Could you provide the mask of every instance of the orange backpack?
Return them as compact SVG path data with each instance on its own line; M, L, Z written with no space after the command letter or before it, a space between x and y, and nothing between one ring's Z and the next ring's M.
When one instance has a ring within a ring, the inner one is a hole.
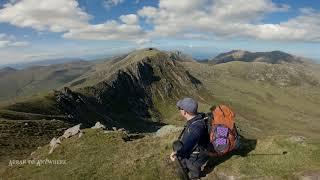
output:
M228 106L224 105L218 105L220 106L216 106L216 108L212 109L212 115L211 119L208 119L208 130L210 137L210 144L211 148L209 148L209 155L217 156L221 156L237 148L238 144L238 135L236 127L234 122L235 114Z

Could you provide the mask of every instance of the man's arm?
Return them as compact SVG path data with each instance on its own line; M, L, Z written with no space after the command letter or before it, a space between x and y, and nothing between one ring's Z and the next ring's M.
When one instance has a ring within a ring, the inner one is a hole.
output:
M195 126L191 126L190 128L186 130L184 135L183 136L181 140L182 146L182 148L181 149L177 151L177 156L184 158L185 158L189 157L192 152L192 151L199 141L200 137L200 135L198 131L201 130L200 127Z

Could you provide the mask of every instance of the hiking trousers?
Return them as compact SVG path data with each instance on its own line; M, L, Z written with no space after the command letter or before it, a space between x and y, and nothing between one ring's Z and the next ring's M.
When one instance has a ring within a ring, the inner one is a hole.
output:
M189 174L190 179L197 179L201 177L201 167L208 161L209 157L206 152L193 152L188 159L186 158L180 160L181 164L186 171L185 172Z

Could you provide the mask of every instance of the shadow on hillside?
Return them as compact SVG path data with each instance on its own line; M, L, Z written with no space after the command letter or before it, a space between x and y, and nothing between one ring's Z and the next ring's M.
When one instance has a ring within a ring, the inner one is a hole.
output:
M232 157L234 155L239 155L243 157L245 157L252 151L256 148L257 140L258 139L246 139L245 137L241 136L240 146L239 149L236 150L224 156L220 157L214 157L210 158L205 167L203 171L203 176L212 172L216 166L226 161Z

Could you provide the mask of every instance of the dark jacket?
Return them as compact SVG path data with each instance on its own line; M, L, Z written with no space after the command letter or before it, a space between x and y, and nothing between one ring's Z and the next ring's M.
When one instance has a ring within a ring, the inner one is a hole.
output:
M187 122L181 135L180 136L180 140L182 144L182 148L181 149L177 151L177 156L183 158L189 158L190 156L193 152L197 152L204 151L207 147L209 141L209 137L207 128L206 123L204 120L205 115L204 113L200 113Z

